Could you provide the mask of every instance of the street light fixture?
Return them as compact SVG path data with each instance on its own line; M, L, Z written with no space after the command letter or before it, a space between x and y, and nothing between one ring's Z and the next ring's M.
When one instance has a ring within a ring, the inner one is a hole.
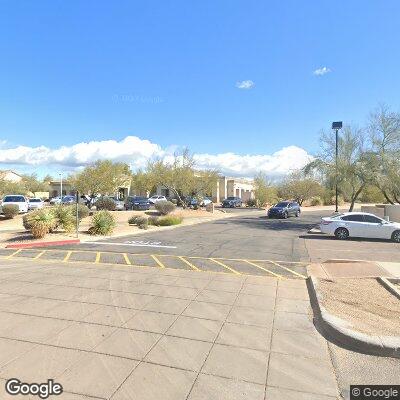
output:
M338 213L338 131L343 128L342 127L342 121L335 121L337 122L332 122L332 129L335 130L335 143L336 147L335 162L335 212Z

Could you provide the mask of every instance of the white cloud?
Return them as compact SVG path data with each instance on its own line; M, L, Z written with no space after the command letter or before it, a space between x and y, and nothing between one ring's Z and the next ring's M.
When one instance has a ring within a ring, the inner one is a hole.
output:
M3 148L0 154L0 166L6 164L26 170L27 168L41 170L46 169L50 170L60 166L65 170L73 170L84 166L99 159L110 159L114 161L121 161L129 163L134 170L145 166L149 159L158 158L169 160L177 147L172 145L164 149L159 145L135 136L128 136L120 141L112 140L84 142L69 146L64 146L54 149L44 146L35 147L21 146L10 148ZM200 168L214 168L229 176L252 177L260 171L264 172L271 178L279 178L296 169L303 167L311 158L305 150L296 146L288 146L270 155L263 154L259 155L243 155L232 153L210 154L195 154L196 165Z
M240 89L250 89L254 87L255 85L255 83L251 80L242 80L244 81L240 81L236 82L236 87Z
M324 67L319 68L315 70L314 70L313 74L318 76L322 76L332 71L331 70L331 69L327 67L324 66Z

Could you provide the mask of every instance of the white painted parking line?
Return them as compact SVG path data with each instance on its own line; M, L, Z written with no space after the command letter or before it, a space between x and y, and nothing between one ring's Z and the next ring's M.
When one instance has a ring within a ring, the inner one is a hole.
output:
M121 246L138 247L142 247L161 248L167 248L174 249L178 248L175 246L163 245L148 243L150 244L144 243L136 242L125 242L121 243L115 242L117 243L105 242L90 242L87 244L97 244L106 245Z

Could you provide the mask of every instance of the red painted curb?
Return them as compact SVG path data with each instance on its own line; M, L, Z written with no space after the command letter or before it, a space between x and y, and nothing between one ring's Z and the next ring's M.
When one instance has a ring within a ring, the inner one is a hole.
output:
M7 248L29 248L36 247L55 246L73 244L75 244L80 243L80 239L73 239L69 240L64 240L56 241L42 242L26 243L10 244L5 247Z

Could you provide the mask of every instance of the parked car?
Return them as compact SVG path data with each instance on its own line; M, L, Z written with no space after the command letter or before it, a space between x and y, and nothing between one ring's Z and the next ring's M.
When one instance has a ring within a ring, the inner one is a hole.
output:
M1 203L2 206L8 204L14 204L18 206L19 208L19 213L24 213L28 212L28 202L24 195L5 195Z
M72 204L76 203L76 197L71 195L67 195L62 198L61 204L65 205Z
M228 207L232 208L237 207L241 207L242 205L242 201L240 197L228 197L222 201L222 207L224 208Z
M148 200L151 204L154 204L159 201L168 201L166 197L161 195L155 195L151 196Z
M52 205L61 204L61 197L57 196L58 197L54 197L50 199L49 203Z
M400 243L400 223L387 221L373 214L357 212L348 212L334 216L321 218L320 226L321 232L330 235L334 235L337 239L344 240L350 237L388 239L398 243Z
M129 196L126 200L125 205L125 209L128 210L149 210L151 205L151 204L148 198L144 197L134 196Z
M110 197L115 203L115 210L120 211L125 210L125 203L124 201L119 199L115 196L111 197Z
M30 198L28 204L28 208L29 210L33 210L40 209L44 207L44 203L42 199L38 198Z
M268 217L271 218L277 217L280 218L285 218L285 219L291 216L299 217L301 213L301 209L299 204L297 202L289 201L284 201L276 204L268 210Z
M201 200L199 204L198 203L198 199L194 197L193 198L189 198L186 202L189 207L195 207L199 205L200 207L204 207L213 202L212 201L212 200L206 197L205 197Z

